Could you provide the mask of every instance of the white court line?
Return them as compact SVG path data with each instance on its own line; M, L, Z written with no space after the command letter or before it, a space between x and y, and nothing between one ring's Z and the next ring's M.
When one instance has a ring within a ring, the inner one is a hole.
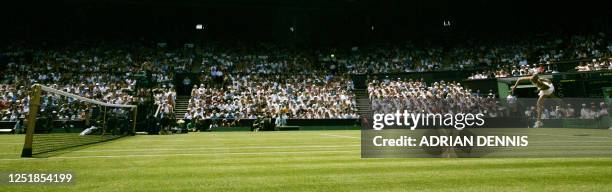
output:
M72 151L69 153L87 153L110 152L145 152L168 151L172 151L195 150L220 150L243 149L276 149L299 148L334 148L355 147L362 146L360 145L300 145L296 146L246 146L230 147L209 147L187 148L174 148L140 149L112 149L90 150L82 150ZM554 142L533 142L530 147L605 147L612 147L612 145L609 146L605 145L577 145L539 145L537 144L554 143L559 143L557 142L565 143L572 142L570 141L556 141ZM584 141L586 143L590 143L609 142L611 141ZM22 153L0 153L0 155L9 155L20 154ZM582 141L576 141L573 143L581 143Z
M608 141L530 141L530 143L611 143L612 145L612 140Z
M356 139L360 137L349 136L343 135L327 134L319 134L323 136L328 136L342 138L352 138Z
M545 136L551 136L560 137L558 136L565 137L570 137L587 138L598 138L611 139L612 137L612 136L608 137L594 136L587 135L587 136L570 135L562 135L544 134L530 133L525 134L528 136L532 135Z
M0 155L11 155L20 154L22 153L0 153Z
M202 149L219 150L242 149L275 149L298 148L333 148L352 147L356 147L361 145L294 145L292 146L248 146L226 147L208 147L186 148L165 148L143 149L117 149L85 150L81 150L73 151L70 153L79 152L112 152L133 151L172 151L181 150L179 151L188 150L198 150Z
M144 141L151 142L165 142L170 141L175 142L179 142L194 141L192 140L175 140L171 138L167 138L169 139L159 139L153 140L147 139ZM135 140L135 142L143 142L140 140Z
M260 155L277 154L281 155L292 154L297 154L320 153L352 153L361 151L359 150L329 150L327 151L307 151L285 152L250 152L216 153L194 153L172 154L152 154L130 155L115 155L79 156L56 157L42 158L24 158L4 159L0 159L0 161L23 160L34 160L38 159L42 160L49 159L76 159L99 158L110 158L133 157L161 157L184 156L201 156L224 155Z
M534 144L532 145L526 146L527 148L544 147L557 147L572 148L572 147L576 148L593 147L600 148L598 147L605 148L612 148L612 145L607 146L595 145L582 145L574 146L576 145L571 146L563 145L538 145Z

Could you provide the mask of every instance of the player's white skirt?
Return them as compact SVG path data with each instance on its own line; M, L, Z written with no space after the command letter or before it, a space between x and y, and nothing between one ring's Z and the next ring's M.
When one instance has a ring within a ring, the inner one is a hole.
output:
M543 96L547 96L551 95L554 91L554 86L552 84L548 84L549 88L545 90L540 90L538 95L541 97Z

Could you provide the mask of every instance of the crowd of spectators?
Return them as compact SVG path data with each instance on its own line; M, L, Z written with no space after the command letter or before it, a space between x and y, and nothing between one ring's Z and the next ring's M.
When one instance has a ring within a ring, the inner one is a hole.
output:
M570 67L564 67L569 69L573 68L577 71L588 71L612 69L610 65L609 59L612 55L612 44L602 32L598 34L583 36L573 36L566 38L551 39L547 41L543 41L536 43L517 43L514 48L499 49L502 50L521 50L514 55L513 59L506 58L494 63L488 63L489 70L480 71L471 75L468 79L481 79L505 77L516 76L526 76L538 73L552 73L561 72L557 69L564 65L575 65ZM493 64L496 64L494 68L489 67ZM592 62L585 62L585 60L592 60Z
M473 73L468 79L494 78L559 72L559 64L569 60L590 60L574 67L578 71L588 71L612 69L612 44L604 33L587 35L559 37L547 35L507 42L470 41L441 46L435 43L421 42L399 43L395 45L359 46L343 48L326 48L320 49L292 47L268 44L220 46L212 43L194 48L193 44L173 48L165 43L149 44L140 42L126 43L105 42L101 43L72 42L61 46L51 46L44 44L13 43L0 48L3 58L8 61L0 72L0 119L7 120L23 117L27 112L29 87L36 82L84 97L117 104L126 104L140 101L143 90L136 90L136 72L147 71L158 86L154 93L155 102L164 116L171 114L176 103L175 76L182 73L200 72L198 79L190 79L186 75L183 84L190 87L181 90L192 94L186 117L197 117L252 118L260 114L287 114L288 118L356 118L355 103L352 91L352 82L346 78L346 74L417 72L444 70L486 70ZM370 83L370 95L376 110L386 110L385 106L401 100L407 100L404 106L412 110L424 109L455 112L462 111L485 111L493 116L501 114L494 100L462 88L458 83L438 82L429 85L419 81L376 81ZM72 111L61 117L78 118L79 109L59 111ZM422 97L430 102L416 101ZM392 91L389 86L398 88Z
M61 85L53 84L49 87L80 96L108 103L124 105L132 103L134 98L130 93L131 91L116 84L112 84L108 85L96 83L96 84ZM81 120L87 117L83 115L94 105L82 101L52 93L46 92L42 92L40 110L42 112L52 113L54 117L59 120ZM29 110L30 99L29 95L29 90L23 86L17 88L13 85L5 85L0 85L0 93L2 93L2 97L0 101L0 109L2 109L2 120L16 121L14 120L25 118Z
M228 75L223 87L210 86L203 84L199 86L194 86L191 93L192 97L189 102L188 110L184 116L186 119L199 118L244 119L254 119L262 115L273 116L284 114L287 118L304 119L353 119L357 117L352 81L340 76L324 75Z
M485 95L480 95L475 91L462 87L460 83L439 81L428 84L420 80L410 80L406 81L401 79L391 80L381 80L383 81L375 80L371 81L368 86L368 91L372 106L372 110L376 113L393 113L397 111L403 112L405 110L410 113L438 113L442 114L449 113L453 114L460 113L470 113L474 114L481 113L488 117L500 117L508 115L506 107L500 104L493 93Z
M497 69L493 70L487 70L479 72L475 72L467 79L483 79L498 78L511 77L528 76L536 74L549 73L558 73L558 71L554 69L556 65L534 65L514 66L504 65L506 66L501 66Z
M487 70L471 73L473 74L467 78L469 79L485 79L498 78L509 77L530 76L530 75L546 73L546 74L555 73L560 73L556 69L558 64L553 64L528 65L518 66L513 66L507 65L501 66L496 69ZM575 71L582 72L594 71L607 70L612 70L612 58L598 58L588 62L584 61L580 61L578 65L574 67Z
M551 37L544 35L535 37L523 38L517 41L512 40L493 42L471 40L464 43L450 44L443 47L432 43L419 43L411 42L388 45L341 47L315 49L307 48L285 47L277 45L263 44L248 46L239 44L227 47L215 46L210 46L201 54L202 60L202 74L201 81L211 79L219 78L226 74L275 74L286 73L299 74L314 73L322 69L333 73L366 74L417 72L448 70L476 70L489 69L473 75L474 79L496 77L530 75L535 68L544 67L543 73L552 73L558 71L558 65L568 65L560 62L574 61L597 58L608 58L612 56L612 44L603 33L588 35Z
M426 49L419 48L411 44L407 44L403 46L383 47L373 47L375 48L366 47L361 49L358 47L353 47L350 52L344 55L342 54L327 55L319 54L318 57L320 61L327 62L334 61L342 66L346 66L346 72L353 74L376 73L420 72L427 71L441 70L444 58L444 52L442 48L435 47L433 46Z
M298 74L304 74L312 71L312 65L313 61L309 58L308 53L305 49L294 48L262 43L248 46L240 44L234 45L228 48L219 46L211 45L200 55L202 58L202 78L209 78L213 79L223 77L224 74L264 74L268 75L285 73Z
M133 104L134 98L129 90L115 84L106 85L97 83L93 84L65 85L63 86L53 84L49 87L66 92L61 94L53 92L42 91L40 97L40 103L38 112L36 116L40 121L37 124L45 131L51 131L54 127L58 128L61 127L67 129L75 125L74 122L80 122L79 125L90 126L101 126L103 120L110 120L106 123L113 124L120 122L125 122L129 119L130 109L117 107L104 107L95 103L86 101L64 95L67 93L107 103L122 105ZM22 86L17 89L12 85L4 84L0 86L0 92L3 96L0 100L0 109L2 109L2 114L0 114L0 121L7 121L16 122L13 128L16 134L23 132L24 122L30 113L31 96L29 94L30 90Z
M600 102L598 107L595 102L591 102L589 106L587 103L582 103L580 109L576 108L572 104L560 105L554 105L544 109L542 112L542 119L557 119L568 118L591 119L598 119L603 117L607 117L609 114L606 104L604 102ZM534 106L528 108L524 111L524 115L529 118L535 117L536 111Z
M180 49L166 49L164 45L159 44L155 46L112 44L88 44L79 42L61 47L52 47L43 45L39 47L27 46L18 43L10 45L1 51L8 61L5 68L1 70L0 87L1 98L0 103L0 120L7 120L23 119L28 112L30 87L36 83L83 97L113 104L132 104L139 101L135 89L136 84L135 73L146 70L150 73L154 83L172 86L174 72L185 72L191 69L194 56ZM53 118L59 120L77 120L86 118L85 114L92 106L63 96L42 92L40 112L52 113Z
M323 61L334 61L346 67L348 73L358 74L369 73L392 73L446 70L492 69L484 72L476 78L489 77L493 74L500 76L516 76L524 74L524 68L536 68L542 65L546 66L545 72L552 72L556 70L555 64L560 62L600 58L608 58L612 56L612 43L604 33L597 34L554 37L545 35L529 38L523 38L518 41L498 42L474 41L443 47L439 47L431 44L419 45L415 43L407 43L400 46L354 47L340 51L336 49L325 51L326 54L318 54L318 60Z
M601 59L594 59L590 62L582 62L577 66L575 67L576 71L581 72L593 71L608 70L612 70L612 58L605 59L599 58Z

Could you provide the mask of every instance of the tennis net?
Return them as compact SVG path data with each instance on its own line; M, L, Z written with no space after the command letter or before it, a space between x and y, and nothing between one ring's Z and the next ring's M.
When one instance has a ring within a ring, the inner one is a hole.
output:
M37 84L30 89L29 112L24 124L26 125L26 138L21 157L46 157L78 149L88 145L112 140L134 134L134 127L136 120L136 105L125 105L130 99L129 90L115 90L95 91L93 96L90 91L81 91L88 90L87 86L70 89L60 90L50 87Z

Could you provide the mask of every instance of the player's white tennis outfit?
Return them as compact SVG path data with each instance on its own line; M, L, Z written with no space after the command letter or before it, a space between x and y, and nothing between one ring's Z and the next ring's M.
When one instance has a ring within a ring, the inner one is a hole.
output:
M548 96L552 94L554 91L554 87L552 83L550 82L542 82L542 83L547 85L550 88L546 89L540 89L538 94L540 97L544 96Z

